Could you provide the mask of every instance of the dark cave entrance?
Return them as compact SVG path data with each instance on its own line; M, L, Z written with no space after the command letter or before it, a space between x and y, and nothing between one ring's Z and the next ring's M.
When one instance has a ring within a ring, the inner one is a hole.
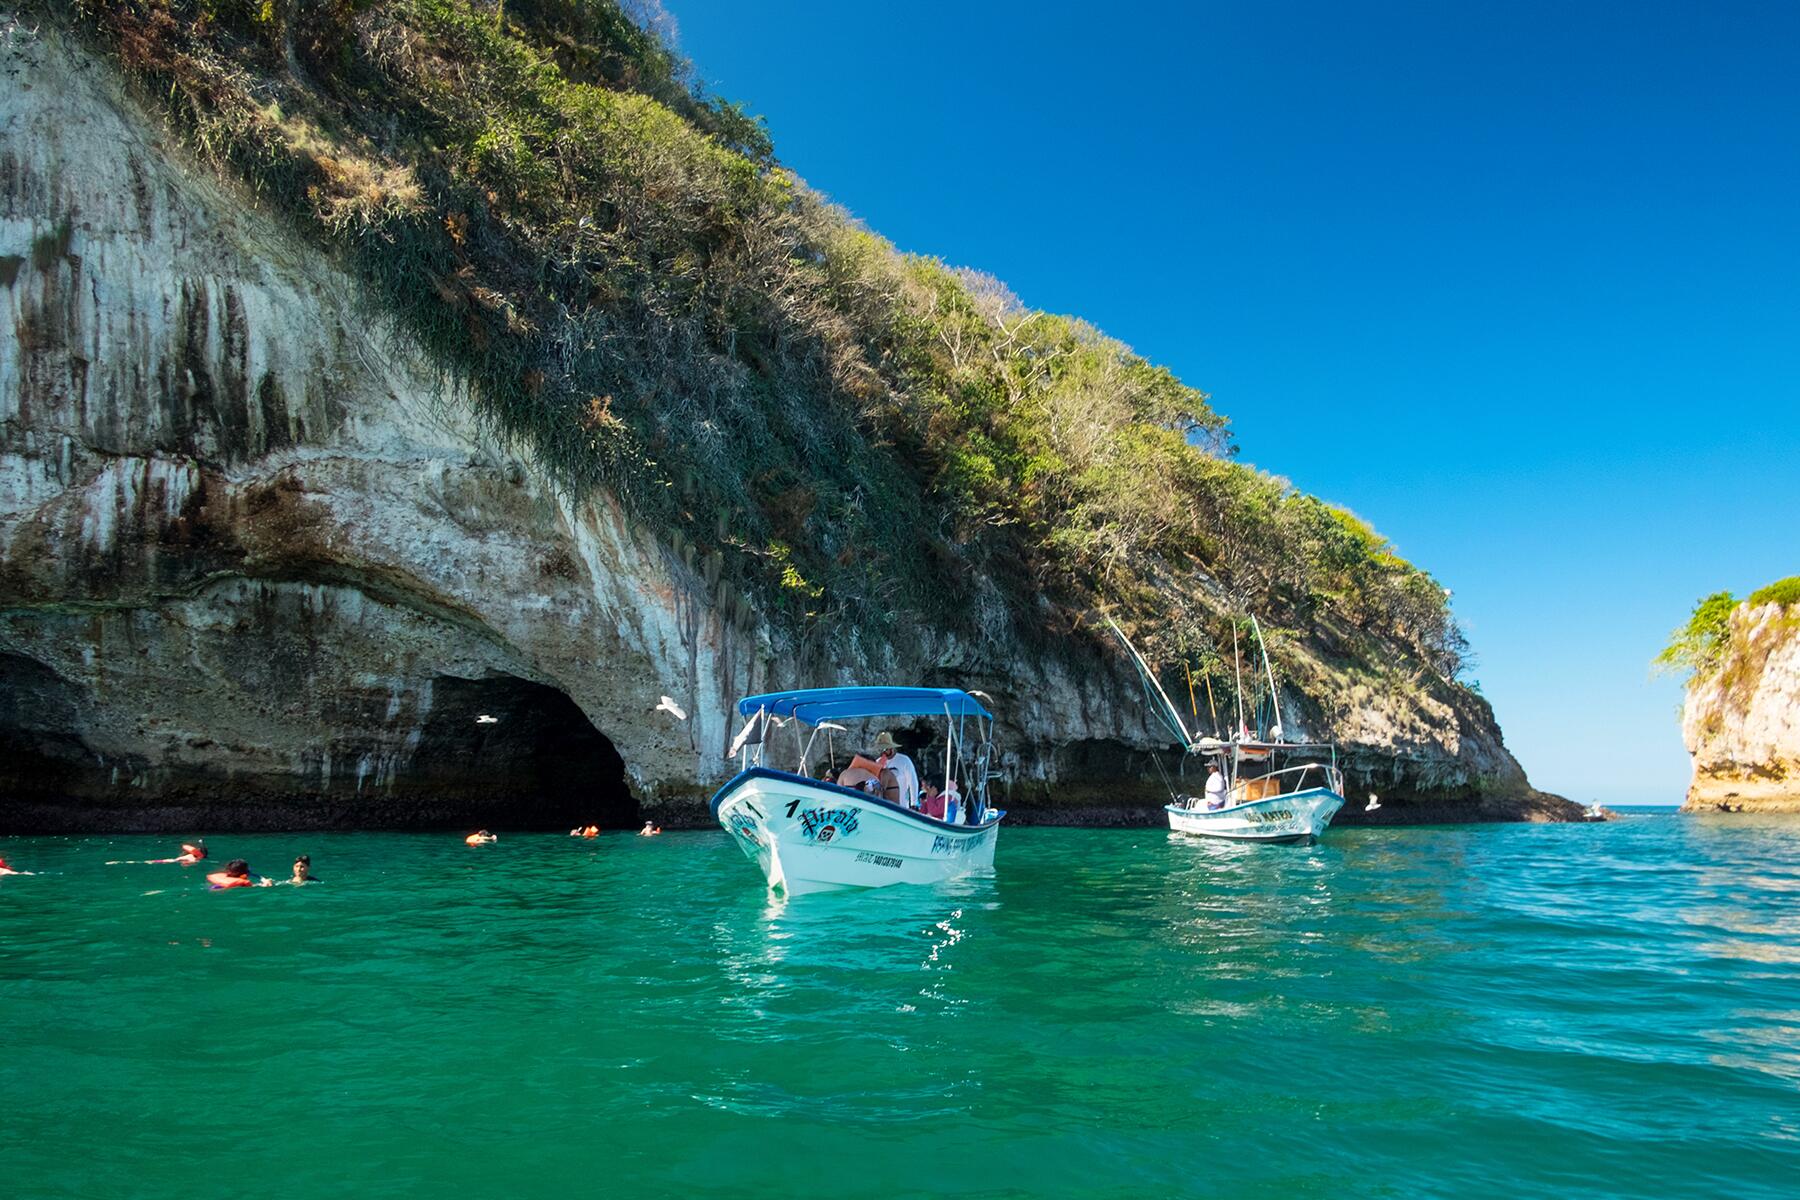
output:
M434 825L561 831L590 822L606 828L629 828L637 824L638 804L627 783L624 761L609 739L596 729L570 697L556 689L507 674L478 679L438 676L433 683L432 706L410 766L397 786L430 800L428 807Z

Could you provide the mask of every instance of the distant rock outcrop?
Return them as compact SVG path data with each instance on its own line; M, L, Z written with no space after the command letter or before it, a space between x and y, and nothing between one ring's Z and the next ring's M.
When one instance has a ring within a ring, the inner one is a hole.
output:
M1683 712L1683 734L1695 768L1685 807L1691 811L1800 811L1800 604L1760 593L1731 609L1712 666L1696 672L1689 682Z

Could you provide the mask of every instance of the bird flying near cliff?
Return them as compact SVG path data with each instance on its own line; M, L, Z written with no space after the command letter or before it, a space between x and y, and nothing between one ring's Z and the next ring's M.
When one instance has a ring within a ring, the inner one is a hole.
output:
M686 721L687 713L670 696L662 695L658 704L653 707L651 711L666 711L679 720Z

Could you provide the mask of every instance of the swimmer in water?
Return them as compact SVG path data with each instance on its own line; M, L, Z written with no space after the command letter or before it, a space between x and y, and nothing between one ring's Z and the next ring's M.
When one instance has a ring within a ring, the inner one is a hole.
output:
M235 888L260 886L265 887L273 886L273 881L252 875L245 860L232 860L220 871L210 873L206 876L211 890L227 890Z
M293 866L293 877L287 881L290 885L298 886L313 882L320 882L318 878L310 874L310 856L304 854L297 856Z
M660 835L662 831L659 826L655 826L653 822L647 821L639 832L639 836L653 836Z
M589 824L581 832L581 836L586 839L598 838L600 832L598 826Z
M15 875L30 875L35 874L32 872L21 871L12 867L8 864L3 856L0 856L0 876Z
M207 852L204 841L197 838L193 843L182 843L183 853L178 857L149 860L145 862L152 864L162 864L173 863L183 865L192 865L207 858Z
M494 843L498 841L498 837L483 829L465 837L465 843L470 846Z

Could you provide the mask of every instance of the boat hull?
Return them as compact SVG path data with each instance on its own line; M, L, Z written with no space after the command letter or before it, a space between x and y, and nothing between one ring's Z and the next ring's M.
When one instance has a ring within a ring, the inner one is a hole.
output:
M743 852L762 872L769 887L793 896L817 892L933 882L992 870L999 819L976 825L954 825L896 807L864 793L763 768L750 768L726 784L712 799L713 814Z
M1315 788L1259 800L1219 810L1190 809L1174 804L1165 806L1171 829L1179 833L1254 842L1300 842L1318 838L1345 802L1343 797L1326 788Z

